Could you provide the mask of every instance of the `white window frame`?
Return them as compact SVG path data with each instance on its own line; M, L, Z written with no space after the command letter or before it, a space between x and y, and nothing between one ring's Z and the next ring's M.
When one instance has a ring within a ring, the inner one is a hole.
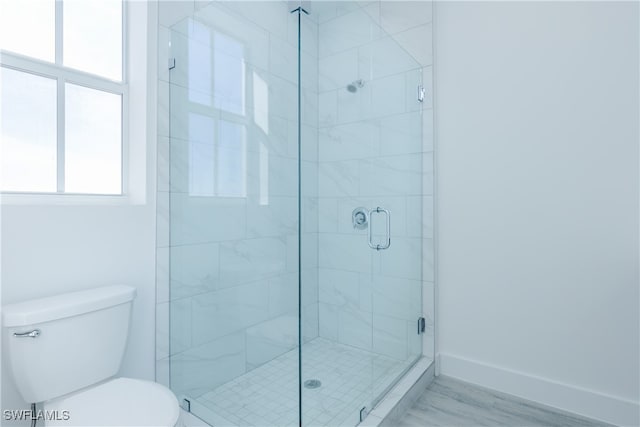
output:
M55 63L3 50L0 50L0 67L6 68L56 80L57 94L57 103L56 168L57 172L56 185L56 192L0 191L3 203L39 201L63 201L71 197L83 196L84 201L105 199L110 200L120 200L127 195L129 188L129 81L129 73L128 60L129 56L128 17L128 1L122 0L122 60L121 81L117 81L104 77L68 67L63 65L63 0L55 0ZM65 83L77 85L121 96L121 179L120 194L84 193L72 193L64 191L65 183Z

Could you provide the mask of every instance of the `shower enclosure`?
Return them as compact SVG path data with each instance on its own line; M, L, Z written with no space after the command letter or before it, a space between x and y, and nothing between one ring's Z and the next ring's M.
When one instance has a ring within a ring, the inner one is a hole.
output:
M432 308L423 308L423 301L433 302L431 280L431 150L428 136L430 111L425 94L424 65L403 43L405 32L395 33L390 5L379 2L235 2L160 3L158 219L158 375L176 394L184 407L211 425L264 426L313 425L356 426L418 358L432 350L432 326Z

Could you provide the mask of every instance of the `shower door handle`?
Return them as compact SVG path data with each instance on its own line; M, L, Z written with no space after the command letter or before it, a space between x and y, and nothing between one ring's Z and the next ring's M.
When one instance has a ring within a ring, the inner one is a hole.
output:
M368 234L368 243L371 248L379 251L380 250L388 249L390 246L390 213L388 210L378 207L371 210L370 213L370 217L371 219L374 213L381 213L385 214L386 220L386 234L385 243L382 245L373 243L372 220L369 221Z

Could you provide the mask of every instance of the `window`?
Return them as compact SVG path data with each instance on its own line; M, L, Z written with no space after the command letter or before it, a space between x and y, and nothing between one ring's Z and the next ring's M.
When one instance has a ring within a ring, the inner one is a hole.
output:
M0 139L0 188L3 192L73 194L123 194L123 135L125 135L128 99L124 62L124 9L122 0L2 0L0 16Z

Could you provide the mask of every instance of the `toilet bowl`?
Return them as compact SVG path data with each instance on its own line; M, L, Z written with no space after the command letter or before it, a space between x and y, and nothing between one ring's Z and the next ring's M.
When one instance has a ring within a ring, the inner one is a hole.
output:
M132 303L135 297L135 289L127 286L110 286L2 306L3 338L15 384L26 402L43 404L37 407L45 426L153 426L172 427L177 426L180 412L177 399L169 389L155 382L115 376L119 370L128 337Z
M165 387L153 382L127 378L116 378L82 391L61 397L45 403L44 410L49 413L60 414L67 410L69 414L69 420L52 420L46 423L47 426L87 426L91 425L110 426L153 426L172 427L176 425L179 413L177 400L173 393Z

